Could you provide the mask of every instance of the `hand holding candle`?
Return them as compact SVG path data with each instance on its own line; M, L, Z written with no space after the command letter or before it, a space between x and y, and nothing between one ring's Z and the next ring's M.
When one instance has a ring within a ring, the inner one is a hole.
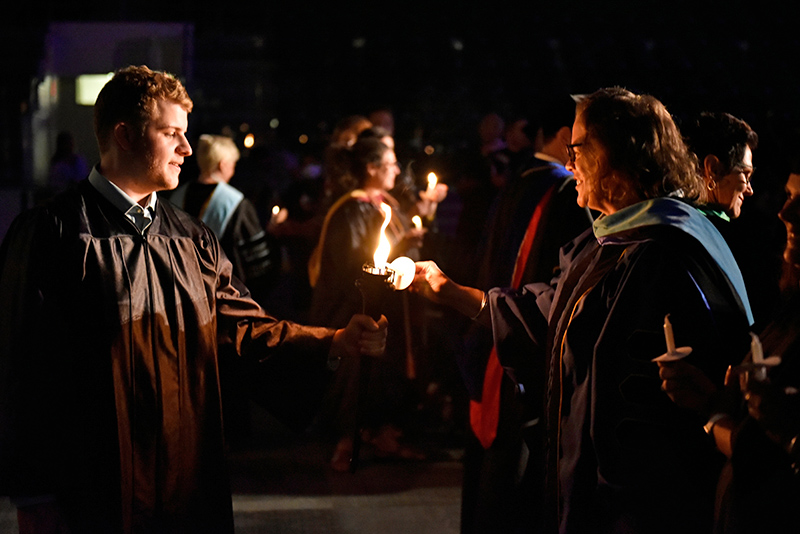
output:
M438 182L438 178L434 172L430 172L427 177L428 186L427 187L427 191L430 196L434 191Z
M420 200L417 204L417 208L421 216L426 217L429 221L434 218L438 204L446 198L448 191L447 185L440 183L436 174L430 171L427 178L427 188L419 192Z
M667 352L658 357L655 358L651 361L658 362L665 362L676 361L686 357L692 352L692 347L682 347L676 348L674 338L674 334L672 324L669 319L669 314L667 314L664 319L663 329L666 343Z
M745 379L740 380L740 384L746 384L751 379L757 382L765 382L767 379L767 374L768 368L776 366L781 363L781 358L777 356L764 357L763 348L759 338L755 333L750 332L751 342L750 349L751 361L738 366L732 369Z

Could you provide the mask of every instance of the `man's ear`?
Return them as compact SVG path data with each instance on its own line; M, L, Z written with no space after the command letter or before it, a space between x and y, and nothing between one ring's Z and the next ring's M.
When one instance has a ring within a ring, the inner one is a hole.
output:
M115 142L119 145L122 150L127 151L131 150L134 145L134 133L129 125L123 122L115 124L113 131L113 135Z
M713 179L721 173L721 163L719 159L713 154L708 154L703 160L702 165L703 175L706 180Z

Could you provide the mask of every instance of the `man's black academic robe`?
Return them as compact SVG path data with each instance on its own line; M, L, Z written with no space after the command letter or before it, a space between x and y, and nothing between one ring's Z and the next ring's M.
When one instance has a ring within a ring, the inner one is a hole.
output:
M334 331L279 321L264 312L235 277L211 230L168 203L159 200L152 225L142 233L115 207L86 181L47 206L22 214L12 226L0 251L0 492L18 497L55 496L76 532L233 532L231 500L225 465L218 367L218 344L232 344L241 363L249 366L257 394L286 421L299 423L320 396L329 374L325 366Z

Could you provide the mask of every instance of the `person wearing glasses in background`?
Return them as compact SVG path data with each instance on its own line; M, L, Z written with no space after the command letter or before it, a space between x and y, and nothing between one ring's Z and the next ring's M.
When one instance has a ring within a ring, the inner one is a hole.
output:
M728 113L704 112L682 129L689 148L697 157L699 172L704 181L707 191L707 198L704 204L698 206L724 237L741 270L752 306L756 324L764 326L775 308L779 295L778 280L780 268L779 246L771 247L772 242L764 239L765 227L773 221L762 221L757 209L747 210L742 218L742 209L745 198L753 196L754 192L751 180L755 171L753 159L758 143L758 135L747 122Z
M394 150L378 137L359 138L350 146L339 146L332 156L342 163L343 172L335 185L335 190L342 192L326 213L319 239L308 263L309 280L313 289L309 318L313 325L328 326L348 321L347 313L363 309L362 296L356 284L362 273L362 266L373 261L385 216L381 205L392 207L391 219L384 231L391 246L390 260L405 255L416 259L426 230L414 228L400 208L397 201L389 194L400 171ZM422 459L421 454L400 442L402 424L410 411L404 408L410 398L409 383L403 370L405 339L400 292L389 294L383 308L392 324L392 342L384 359L370 368L371 385L364 413L364 425L370 429L360 436L379 455L405 459ZM337 441L330 464L335 471L344 472L353 468L354 438L357 422L358 389L356 383L361 372L358 362L354 362L353 377L344 377L331 388L327 405L334 414L327 414L319 419L324 431L332 430Z
M716 387L694 366L684 361L659 363L662 388L678 406L697 412L718 449L729 458L718 483L715 511L714 534L743 534L757 532L776 534L796 533L800 528L800 363L800 225L800 161L795 160L785 185L786 200L777 217L785 224L786 240L783 250L782 301L774 318L760 334L762 357L773 365L758 364L759 357L751 351L740 365L726 373L724 390Z
M753 163L753 153L758 143L758 135L746 122L727 113L713 113L705 112L683 132L687 137L689 148L697 156L700 173L708 190L706 203L703 210L707 215L726 221L739 218L744 198L752 196L754 192L751 183L751 179L755 170ZM712 220L719 229L718 220Z
M521 388L544 399L543 463L545 474L544 532L579 533L707 533L712 525L715 486L724 458L709 440L695 414L672 405L662 390L657 367L650 359L665 353L664 316L670 315L677 347L692 346L691 361L721 384L725 369L747 353L751 315L738 266L719 232L692 204L703 200L706 189L674 121L660 100L616 87L597 91L578 102L566 168L574 173L579 205L602 213L588 230L561 249L561 276L551 284L529 284L520 291L496 288L486 292L454 283L432 262L419 262L412 288L433 300L450 306L492 329L500 363Z

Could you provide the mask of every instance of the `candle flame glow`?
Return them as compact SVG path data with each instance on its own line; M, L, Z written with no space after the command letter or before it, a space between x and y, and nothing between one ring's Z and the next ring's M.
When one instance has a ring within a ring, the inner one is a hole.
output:
M412 216L412 221L416 229L421 229L422 227L422 221L420 217L417 215Z
M381 203L381 209L384 214L384 221L381 227L378 247L373 257L374 265L376 268L385 269L386 267L391 248L391 245L385 233L385 231L391 219L392 213L391 207L384 203Z
M438 180L437 176L434 172L430 172L427 177L428 185L428 190L431 191L436 187Z

